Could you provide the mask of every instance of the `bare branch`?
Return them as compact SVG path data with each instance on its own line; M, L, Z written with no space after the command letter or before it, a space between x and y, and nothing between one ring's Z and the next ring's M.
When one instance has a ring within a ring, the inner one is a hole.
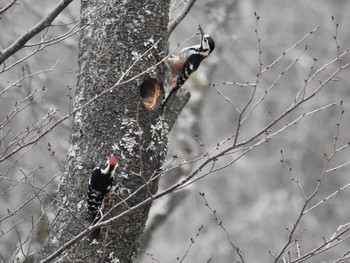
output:
M288 240L287 241L283 248L281 250L279 254L275 257L274 258L274 263L278 262L279 260L287 250L289 247L294 241L294 235L299 224L304 214L304 212L309 201L310 200L306 200L300 212L299 213L298 217L291 230L289 230Z
M278 58L265 68L263 69L261 73L265 73L264 72L272 67L278 63L278 61L288 53L296 47L300 45L301 41L302 42L317 30L318 30L319 27L317 27L308 33L297 42L294 44L280 55Z
M335 35L333 36L334 42L335 40L336 50L338 59L338 63L340 67L341 66L340 49L340 44L338 42L338 37L339 27L339 23L335 21L334 15L333 17L332 15L332 20L335 26Z
M11 0L13 1L6 6L0 9L0 16L2 14L12 7L17 1L18 0Z
M71 112L57 121L50 127L44 131L39 134L38 136L33 138L27 142L24 143L20 145L12 151L6 155L1 157L0 159L0 163L11 156L15 154L21 150L28 147L29 146L36 143L42 138L50 132L61 123L68 119L77 112L86 107L99 98L110 92L113 92L114 88L121 87L131 82L155 68L162 63L168 58L166 57L161 60L161 61L138 74L133 77L131 77L127 80L126 81L122 81L125 74L123 74L115 84L107 89L106 89L98 95L93 98L80 107ZM144 55L146 55L146 53L152 49L151 47ZM135 63L134 62L131 66L131 67L135 65ZM127 71L127 73L130 69L130 67ZM51 114L55 112L51 112Z
M316 255L323 253L326 251L339 245L345 240L349 238L350 236L349 231L350 233L350 228L348 224L342 225L341 225L334 234L328 241L325 238L322 243L313 249L301 256L296 259L291 261L291 263L294 263L303 262L315 256ZM343 228L343 226L347 228L339 233L339 230Z
M197 1L195 0L188 0L188 2L189 3L185 4L185 7L179 15L171 21L169 22L168 29L168 37L170 36L173 31L177 26L185 17L191 9L194 4Z
M267 88L263 94L254 104L247 114L242 120L242 123L249 117L256 107L260 104L262 100L264 100L268 93L275 87L276 87L278 82L292 66L296 65L295 64L300 58L303 54L307 48L307 45L304 50L300 53L296 59L295 59L281 72L280 73L272 84ZM262 73L262 70L259 74L258 72L258 78L256 84L257 84Z
M198 237L200 233L203 228L203 225L199 227L198 231L195 236L190 239L191 242L190 243L184 255L180 260L181 261L176 260L180 263L182 263L188 254L190 250L195 242L196 238Z
M86 17L81 17L80 19L70 24L74 24L73 25L71 29L59 36L49 39L45 40L45 38L43 38L37 43L25 43L22 48L33 47L37 47L35 50L26 55L20 59L5 67L0 71L0 73L2 73L9 70L20 63L21 63L34 55L45 48L56 44L68 38L69 38L78 33L88 26L89 26L97 20L111 12L111 10L106 11L96 18L91 20L91 21L84 26L83 27L79 27L80 23L81 25L81 20L88 17L92 14L100 10L102 8L101 7L86 15ZM114 7L117 8L117 6ZM48 25L51 26L53 25ZM0 54L1 56L1 51Z
M155 259L154 255L144 250L142 252L146 255L151 258L151 260L156 262L159 263L161 262L156 258Z
M58 3L50 13L38 23L30 29L13 43L8 47L0 53L0 65L12 55L24 47L25 44L32 38L46 28L50 26L53 20L74 0L62 0L62 1Z
M55 69L58 64L60 61L60 59L56 61L53 66L47 69L38 71L27 75L24 75L20 78L14 82L9 85L1 91L0 92L0 97L6 92L13 87L19 86L18 85L19 83L25 79L33 77L40 74L51 72L63 72L65 71L57 70Z
M204 193L200 193L200 195L203 199L205 205L212 213L214 217L214 219L224 232L226 236L227 239L232 247L239 257L241 261L239 262L244 263L245 261L243 256L243 252L238 246L234 245L232 240L226 228L223 224L222 220L218 218L216 211L212 209L207 200Z
M294 182L296 184L300 191L305 201L306 200L307 200L306 194L305 193L302 187L299 182L299 180L297 180L293 172L292 173L292 168L285 162L283 154L283 152L281 149L281 160L280 160L281 162L287 169L293 183Z
M345 189L350 186L350 183L349 183L345 185L341 187L340 187L334 192L330 195L320 201L316 204L311 207L304 212L305 214L309 212L323 203L324 203L333 197L337 194Z

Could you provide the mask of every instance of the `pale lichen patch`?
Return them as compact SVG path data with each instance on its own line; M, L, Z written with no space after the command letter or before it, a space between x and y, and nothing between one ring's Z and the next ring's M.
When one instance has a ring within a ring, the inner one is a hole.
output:
M78 204L77 207L77 211L80 211L83 206L85 200L81 200Z
M129 155L135 155L135 148L138 147L140 139L142 135L142 131L135 125L135 121L131 119L122 119L121 124L121 129L123 134L124 134L120 141L119 142L114 144L114 149L123 149L127 151Z
M152 124L150 128L151 136L152 140L154 141L158 141L158 143L161 143L168 137L169 133L169 127L167 123L165 121L163 116L160 116L157 120L157 121L154 125Z
M76 156L76 152L78 148L78 145L74 144L75 145L70 145L68 151L68 156L75 158Z
M111 251L108 257L110 259L110 263L119 263L120 261L114 254L113 250L112 253Z

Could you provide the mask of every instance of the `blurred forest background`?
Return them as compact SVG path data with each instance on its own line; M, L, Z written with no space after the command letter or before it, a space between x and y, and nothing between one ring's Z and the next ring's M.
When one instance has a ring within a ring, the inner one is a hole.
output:
M303 196L281 160L281 154L307 195L313 192L324 167L325 157L332 149L340 116L340 101L345 112L341 121L337 144L338 148L349 142L350 74L346 69L324 89L285 120L280 127L303 114L332 103L336 104L303 119L253 150L227 168L209 175L175 194L172 213L168 211L170 196L156 201L152 208L148 229L144 238L144 249L160 262L175 261L182 258L201 226L203 227L183 262L236 262L238 258L225 234L218 225L199 193L204 193L211 208L215 210L234 244L244 251L246 262L268 262L274 260L269 252L278 254L286 242L289 232L298 217L304 203ZM258 30L263 67L267 66L315 28L320 27L279 60L275 66L264 73L257 88L257 99L284 72L275 87L258 105L242 128L240 136L245 139L264 127L275 116L286 110L310 74L310 69L315 62L313 72L337 57L337 45L334 39L335 34L341 53L350 47L350 2L343 0L330 1L322 0L301 1L257 0L198 0L188 15L170 37L170 51L196 32L199 24L215 39L216 49L203 63L196 75L184 86L193 94L172 132L169 144L169 161L174 156L196 158L236 132L238 115L230 101L239 109L247 103L252 87L224 84L224 82L253 83L259 70L259 48L255 30ZM52 203L65 163L68 146L70 121L64 121L36 144L0 163L0 254L3 260L28 238L34 240L29 250L39 249L47 232L46 223L52 219L53 211ZM78 33L60 42L50 45L22 62L10 66L40 48L36 45L19 52L6 62L6 70L0 69L0 98L1 146L2 156L6 156L5 145L53 110L52 123L71 111L76 81L78 46ZM306 214L300 224L299 246L302 252L308 251L333 235L339 226L350 222L350 190L346 188L323 204ZM0 50L5 48L45 15L58 1L22 0L0 17ZM79 1L74 2L54 21L54 25L38 37L52 38L66 33L79 18ZM326 176L316 197L310 207L350 182L349 167L344 166ZM323 255L313 258L309 262L331 262L349 251L350 241L346 241ZM345 148L336 155L330 166L335 167L349 161L349 150ZM165 187L188 170L182 169L163 179L160 187ZM141 251L139 262L155 262L154 258ZM25 106L21 112L11 113L15 104L23 101ZM3 125L8 114L14 114L9 124ZM196 36L184 45L198 44ZM182 4L180 0L173 3L174 10ZM226 155L219 161L226 163L231 157ZM342 59L344 64L350 62L349 55ZM285 69L300 56L299 60L286 71ZM257 28L254 12L260 17ZM323 80L322 73L313 86ZM9 1L1 0L0 7ZM215 84L215 88L207 84Z

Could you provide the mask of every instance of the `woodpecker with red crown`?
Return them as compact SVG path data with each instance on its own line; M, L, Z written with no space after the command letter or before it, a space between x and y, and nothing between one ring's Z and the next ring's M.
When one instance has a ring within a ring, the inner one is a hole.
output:
M211 36L205 34L200 25L199 27L199 31L201 35L201 40L200 44L182 49L177 56L172 55L167 59L167 63L170 69L169 84L169 93L162 105L163 108L174 94L183 85L193 72L195 72L199 67L201 62L211 54L215 47L215 43Z
M99 221L103 212L104 204L104 199L110 192L113 188L113 183L114 179L115 171L118 166L118 159L114 155L110 155L107 160L106 164L101 167L96 167L92 172L89 182L87 196L87 201L88 209L91 215L92 219L92 225Z

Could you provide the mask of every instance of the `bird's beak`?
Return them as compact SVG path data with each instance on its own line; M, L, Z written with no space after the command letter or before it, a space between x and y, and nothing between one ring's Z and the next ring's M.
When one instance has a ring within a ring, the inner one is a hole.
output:
M200 25L199 26L199 31L201 35L202 38L204 35L205 34Z

